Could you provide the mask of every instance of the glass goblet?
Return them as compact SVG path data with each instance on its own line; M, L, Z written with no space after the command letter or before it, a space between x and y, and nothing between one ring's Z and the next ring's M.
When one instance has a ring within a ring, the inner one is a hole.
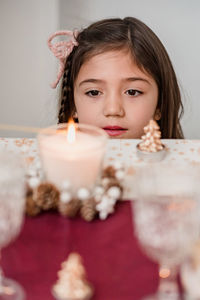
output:
M132 208L135 233L144 252L153 260L159 264L159 285L156 293L145 298L146 299L154 299L158 300L171 299L176 300L181 299L176 278L179 267L181 263L190 252L191 247L198 237L199 231L199 181L197 168L188 164L181 164L169 163L159 163L149 164L139 169L137 173L136 182L137 191L136 192L136 200L132 202Z
M2 151L4 152L0 152L0 249L7 246L12 240L16 238L20 231L23 219L25 202L25 189L24 170L22 162L19 156L13 153ZM22 287L18 283L13 280L4 277L2 269L0 267L0 300L20 300L24 299L25 295Z

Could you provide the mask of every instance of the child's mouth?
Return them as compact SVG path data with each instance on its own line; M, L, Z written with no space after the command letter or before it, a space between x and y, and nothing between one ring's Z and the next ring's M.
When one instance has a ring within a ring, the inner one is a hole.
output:
M107 133L109 136L118 136L124 134L127 130L127 129L117 126L107 126L103 128Z

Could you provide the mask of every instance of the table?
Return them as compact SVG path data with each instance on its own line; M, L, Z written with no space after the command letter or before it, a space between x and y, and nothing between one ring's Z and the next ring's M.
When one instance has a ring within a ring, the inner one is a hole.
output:
M15 241L2 251L2 266L7 276L17 280L24 286L28 300L52 300L51 287L55 282L57 278L57 272L60 268L61 262L65 260L70 252L75 251L82 256L89 280L95 286L95 294L92 300L135 300L139 299L143 296L156 290L158 277L157 276L157 265L149 260L142 252L134 235L134 229L132 224L131 209L131 202L125 199L131 199L134 193L131 187L135 165L143 163L135 156L135 146L138 140L109 140L105 161L108 163L116 159L123 161L127 167L126 178L124 183L125 187L124 201L118 203L115 213L109 216L106 220L102 221L97 219L89 223L78 217L74 219L68 219L52 212L44 213L34 218L26 217L21 233L17 240ZM200 163L200 141L180 140L165 140L168 150L167 160L189 160L194 163ZM37 146L35 140L23 139L0 139L0 148L6 148L15 151L19 151L23 152L27 159L28 163L33 164L37 154Z
M118 204L116 212L103 222L97 219L90 224L80 218L70 220L55 213L46 213L34 218L26 217L22 231L18 239L2 251L2 265L7 277L15 279L22 284L26 291L28 300L52 300L51 291L51 287L55 282L57 278L57 272L60 268L61 262L65 260L70 252L76 251L82 256L89 280L95 286L95 296L91 299L96 300L126 300L139 299L147 293L154 291L157 285L157 266L145 257L138 246L137 241L133 234L130 203L129 201L125 201Z
M135 174L138 166L140 166L145 163L137 157L136 152L136 145L141 140L121 139L110 139L107 144L107 148L105 157L104 161L105 165L111 164L115 161L121 161L124 166L126 171L124 184L124 188L123 199L133 199L135 195L135 188L133 183ZM189 140L163 139L162 142L166 145L167 153L165 161L177 161L181 162L188 161L195 164L200 164L200 140ZM33 166L38 156L37 139L19 138L0 138L0 149L7 149L11 151L20 152L24 156L29 167Z

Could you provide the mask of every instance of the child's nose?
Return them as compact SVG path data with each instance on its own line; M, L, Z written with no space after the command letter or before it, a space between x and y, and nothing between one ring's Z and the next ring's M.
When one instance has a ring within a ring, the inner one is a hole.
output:
M116 117L123 117L125 115L125 111L123 105L123 103L121 99L115 95L109 95L105 100L104 105L104 109L103 114L104 112L104 116L109 117L109 116Z

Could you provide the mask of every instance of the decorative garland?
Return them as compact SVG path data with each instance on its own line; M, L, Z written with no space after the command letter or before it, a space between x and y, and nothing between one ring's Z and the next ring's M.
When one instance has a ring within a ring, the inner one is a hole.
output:
M60 189L53 184L49 182L42 180L43 177L40 165L38 162L34 169L29 170L27 177L26 209L26 214L30 216L35 216L44 211L57 210L61 215L72 218L77 216L79 214L85 221L92 221L97 215L102 220L106 219L108 215L114 212L115 205L118 200L122 198L123 191L123 187L122 185L125 174L124 168L121 162L115 162L115 163L104 168L99 181L92 191L89 190L83 187L79 189L75 195L71 192L71 186L69 181L64 181Z

